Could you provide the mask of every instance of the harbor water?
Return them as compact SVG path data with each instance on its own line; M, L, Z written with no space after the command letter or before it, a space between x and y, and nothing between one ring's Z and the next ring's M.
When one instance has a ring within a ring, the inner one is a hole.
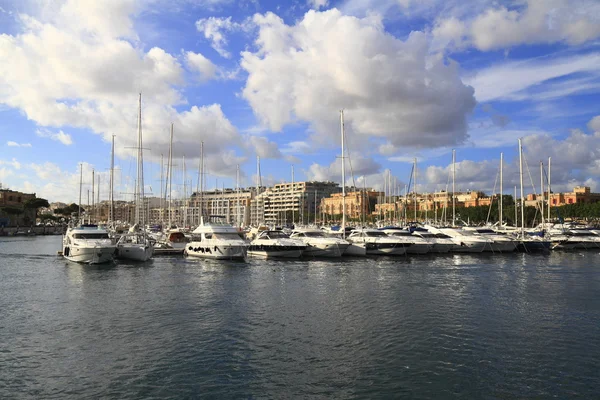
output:
M325 398L445 398L599 398L600 388L600 250L538 254L489 254L362 258L335 260L221 262L160 256L147 263L124 263L90 266L74 264L56 256L61 236L0 238L0 398L73 399L90 398L138 399L159 398Z

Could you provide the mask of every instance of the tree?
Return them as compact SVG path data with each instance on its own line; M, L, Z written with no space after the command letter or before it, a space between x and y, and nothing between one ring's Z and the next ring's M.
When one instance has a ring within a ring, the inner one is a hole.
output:
M33 198L28 200L24 203L24 207L30 209L34 209L43 208L43 207L47 208L50 206L48 202L48 200L41 198Z

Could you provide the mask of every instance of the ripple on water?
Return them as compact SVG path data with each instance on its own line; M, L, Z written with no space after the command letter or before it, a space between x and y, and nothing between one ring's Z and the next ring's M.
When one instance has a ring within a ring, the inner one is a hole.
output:
M599 254L553 253L549 255L458 255L281 262L252 259L245 263L219 262L165 257L141 264L119 262L105 266L91 267L68 263L54 256L61 238L49 237L10 243L0 242L0 307L2 318L0 335L0 397L70 398L180 398L184 397L250 398L452 398L595 397L600 387L597 370L600 348Z

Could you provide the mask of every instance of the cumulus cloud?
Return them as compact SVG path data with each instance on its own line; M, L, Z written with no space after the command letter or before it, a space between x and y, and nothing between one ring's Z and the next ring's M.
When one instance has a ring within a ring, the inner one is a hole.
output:
M232 21L232 17L223 18L217 17L210 17L208 18L203 18L196 21L196 29L203 34L206 39L210 41L213 49L224 58L231 58L231 53L226 48L228 44L227 33L249 29L249 24Z
M475 15L470 15L461 21L452 16L438 20L432 33L438 41L448 43L452 41L460 47L467 41L479 50L485 51L508 48L522 44L553 43L562 42L572 45L577 45L600 37L600 3L583 0L526 0L522 2L515 2L510 8L505 5L499 5L495 2L482 2L489 7Z
M144 147L151 149L145 153L146 160L157 161L161 153L168 154L170 122L175 122L174 150L178 157L185 154L188 159L199 157L199 141L204 140L206 144L207 166L217 174L234 174L236 157L220 157L241 141L238 132L224 114L219 104L182 107L187 101L181 93L185 82L185 74L179 59L157 46L146 50L136 46L136 37L131 18L139 9L141 3L133 0L104 2L61 0L49 7L31 11L29 15L21 15L19 34L0 34L0 104L19 110L38 125L40 135L68 144L72 143L71 137L60 128L79 128L99 134L108 142L116 135L116 152L119 157L131 156L131 151L125 149L136 145L137 101L138 93L143 92L143 121ZM184 62L192 62L199 72L210 74L210 66L195 53L185 56L184 52Z
M7 165L11 167L16 170L20 170L21 168L21 163L19 162L14 158L13 157L11 161L1 160L0 158L0 165Z
M271 13L255 15L253 21L259 28L255 52L243 51L241 66L249 74L242 93L261 122L275 132L296 121L309 121L318 136L333 139L339 133L339 109L345 108L348 133L356 137L377 137L397 147L402 146L433 147L459 143L466 139L466 119L475 104L472 89L461 82L457 65L437 57L430 57L428 40L425 34L414 32L404 41L387 34L379 17L356 18L342 15L336 8L323 12L310 11L294 25L286 25L282 19Z
M10 147L31 147L33 146L29 143L19 143L12 141L7 141L6 145Z
M352 154L350 159L347 155L345 168L346 170L346 180L347 184L352 184L352 171L355 178L361 176L371 176L379 173L382 167L381 165L370 157L358 154ZM315 163L313 163L305 173L307 180L328 181L341 182L342 170L342 164L340 158L329 165L325 166Z
M267 138L259 136L249 136L249 142L254 151L259 157L264 158L281 158L282 156L281 152L278 147L276 143L268 140Z
M216 74L217 68L211 61L199 53L195 53L191 51L187 51L185 54L185 59L189 69L199 74L199 81L206 81L214 78Z
M58 132L54 133L46 129L36 129L36 136L44 138L49 138L52 140L60 142L65 145L69 145L74 144L70 135L65 133L61 130Z
M327 6L329 2L329 0L308 0L307 3L310 7L315 9L317 10L321 8L323 8Z

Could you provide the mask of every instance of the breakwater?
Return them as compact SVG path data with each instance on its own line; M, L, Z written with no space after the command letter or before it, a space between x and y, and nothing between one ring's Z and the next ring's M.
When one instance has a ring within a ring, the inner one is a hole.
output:
M61 235L65 231L65 227L61 226L35 226L33 227L0 227L0 236L8 236L33 235Z

